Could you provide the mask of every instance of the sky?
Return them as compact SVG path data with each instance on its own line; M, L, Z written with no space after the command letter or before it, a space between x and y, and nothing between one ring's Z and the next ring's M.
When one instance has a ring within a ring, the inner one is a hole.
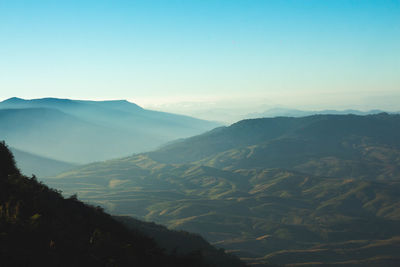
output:
M279 106L307 109L345 108L400 110L400 0L156 0L136 1L108 0L67 0L0 0L0 100L15 96L28 99L46 97L81 99L126 99L145 107L182 113L215 111L219 109L229 112L234 109L249 112Z

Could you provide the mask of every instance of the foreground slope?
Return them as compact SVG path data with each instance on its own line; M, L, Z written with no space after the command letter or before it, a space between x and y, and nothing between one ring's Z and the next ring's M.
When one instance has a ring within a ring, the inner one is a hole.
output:
M284 118L245 120L228 127L218 128L205 134L176 142L155 151L130 157L82 166L45 181L68 192L78 192L79 196L93 203L101 204L115 213L138 216L147 220L161 222L174 229L182 229L199 233L215 244L234 252L250 263L266 263L307 265L314 264L382 265L399 264L400 210L400 115L377 114L368 116L340 115L324 115L299 118Z
M166 142L179 138L186 137L201 133L216 127L217 123L201 120L186 116L147 110L127 101L89 101L49 98L28 100L17 98L11 98L0 103L0 138L6 140L8 144L18 149L54 159L70 162L82 163L119 157L153 149Z
M140 229L141 222L137 220L135 225L131 225L129 230L106 213L99 207L89 206L77 200L74 196L67 199L63 198L60 193L38 182L33 178L28 178L21 175L16 167L11 153L4 144L0 142L0 254L1 266L147 266L243 266L242 262L215 249L199 237L196 238L204 243L202 247L194 244L191 250L172 255L163 251L162 247L166 247L170 242L162 238L156 242ZM187 233L183 241L191 244L192 235ZM180 234L166 231L172 238ZM154 224L153 228L161 227ZM179 247L181 244L172 244ZM161 247L156 243L162 243Z

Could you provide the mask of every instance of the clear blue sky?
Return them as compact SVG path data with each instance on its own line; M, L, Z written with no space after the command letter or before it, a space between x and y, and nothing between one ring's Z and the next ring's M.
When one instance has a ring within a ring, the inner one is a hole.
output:
M32 98L49 96L79 99L126 99L146 105L168 102L215 101L247 102L250 106L252 101L265 102L292 106L311 107L323 106L328 108L358 106L396 109L396 103L400 103L400 0L392 0L187 0L132 1L38 0L22 1L16 0L0 0L0 100L13 96Z

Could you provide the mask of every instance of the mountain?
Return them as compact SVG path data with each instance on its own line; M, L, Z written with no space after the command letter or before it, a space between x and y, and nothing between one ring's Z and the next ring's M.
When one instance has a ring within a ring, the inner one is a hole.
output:
M158 225L141 222L132 218L114 218L104 212L101 208L88 205L81 202L74 196L63 198L59 191L50 188L37 181L35 177L29 178L21 175L15 164L13 156L4 143L0 143L0 253L2 266L245 266L238 259L214 248L200 237L186 232L174 232ZM151 234L155 237L149 237L149 232L145 229L152 229ZM170 250L171 246L177 250Z
M129 155L135 153L154 149L164 143L179 138L186 137L201 133L216 127L217 123L197 119L185 116L147 110L127 101L86 101L50 98L27 100L16 98L11 98L0 103L0 139L6 140L9 145L18 149L53 159L76 163L84 163Z
M268 263L299 266L322 265L397 266L400 262L397 251L400 247L400 157L400 116L383 113L368 116L348 115L319 115L297 118L267 118L241 121L230 126L217 128L204 134L173 142L157 150L128 157L85 165L44 181L69 193L77 192L81 198L104 207L116 214L130 215L164 224L172 229L189 231L200 234L213 244L234 253L251 264L264 264Z
M272 108L263 112L257 113L250 113L243 117L247 118L245 119L260 118L265 117L270 118L282 116L289 117L300 117L316 115L346 115L350 114L357 115L368 115L377 114L385 111L374 109L376 110L363 111L351 109L341 110L325 110L309 111L296 109L284 108Z
M10 148L15 158L17 165L23 174L30 175L34 174L39 177L44 177L53 176L59 173L64 172L77 166L77 164L70 163L51 159L30 153L19 150L18 149Z
M400 144L398 136L400 116L382 113L375 115L366 116L346 115L318 115L299 118L292 118L288 117L247 120L241 121L230 126L215 129L205 134L179 141L150 153L151 158L164 163L181 163L201 160L202 162L209 161L206 165L216 166L226 168L233 164L248 167L285 167L306 162L312 158L319 159L333 155L339 155L341 159L352 160L363 158L366 153L365 149L371 145L383 146L387 149L398 148Z
M83 120L55 109L41 108L28 108L26 109L0 109L1 134L1 138L17 149L49 158L77 163L87 161L91 158L94 160L103 158L108 155L113 156L117 156L119 152L125 154L121 150L124 146L118 142L122 140L128 141L132 137L127 133L116 130ZM108 140L116 140L114 143ZM103 144L101 147L96 144Z

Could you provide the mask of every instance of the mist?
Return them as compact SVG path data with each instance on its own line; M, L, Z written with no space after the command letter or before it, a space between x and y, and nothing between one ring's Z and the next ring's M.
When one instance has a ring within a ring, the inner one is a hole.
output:
M125 101L78 101L66 99L48 99L26 100L15 98L0 102L0 118L2 125L2 138L11 146L17 149L53 159L74 163L85 163L125 156L154 149L166 142L204 132L218 126L219 124L190 117L157 111L146 110L132 103Z
M343 114L351 113L356 114L372 114L380 111L396 113L400 111L399 101L400 97L400 91L396 90L384 91L377 92L371 91L349 91L309 90L287 91L277 92L267 88L263 94L230 94L222 95L190 97L150 98L139 98L136 100L146 108L182 114L208 120L218 121L225 124L230 124L243 119L262 117L287 116L292 116L316 114L326 114L330 113Z

